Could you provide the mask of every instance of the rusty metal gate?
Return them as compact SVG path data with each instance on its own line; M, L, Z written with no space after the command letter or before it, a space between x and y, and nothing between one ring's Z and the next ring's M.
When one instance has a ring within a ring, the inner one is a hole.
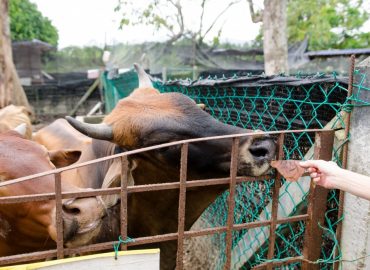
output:
M279 190L281 184L282 176L277 172L273 175L268 175L257 177L237 177L237 170L239 146L239 138L245 136L260 136L266 134L277 137L278 146L277 159L284 159L283 145L286 134L307 132L311 134L315 133L314 159L331 160L334 137L334 130L327 130L314 129L310 130L300 130L248 133L243 134L203 138L179 141L126 152L38 174L0 183L1 187L48 175L55 174L55 192L52 193L6 197L0 197L0 204L20 203L35 201L56 200L57 249L10 256L0 258L0 265L5 265L51 258L56 258L60 259L78 253L112 250L113 245L119 243L116 241L96 244L75 248L64 248L63 239L62 199L105 195L120 194L121 200L120 210L121 238L127 240L127 195L132 193L175 189L179 189L178 231L174 233L136 238L131 242L122 244L120 249L125 250L129 247L172 240L177 240L177 269L183 269L184 239L194 237L226 232L226 261L224 269L231 269L232 232L241 230L269 226L270 230L268 254L266 262L253 269L271 269L296 262L302 262L302 269L318 269L317 261L320 256L320 249L322 242L322 230L318 224L323 224L328 190L311 183L308 200L308 209L306 214L297 215L286 218L278 218ZM184 231L185 218L186 188L229 184L228 215L226 226L209 228L196 231ZM128 164L125 157L130 155L181 144L180 182L174 182L146 185L128 186L127 176ZM230 176L225 178L187 181L188 146L192 143L209 140L225 139L226 137L232 139L232 144ZM79 192L61 192L61 172L105 161L111 159L121 159L121 187ZM272 200L271 219L240 224L234 224L235 189L237 184L249 181L261 181L267 179L271 180L275 179ZM281 260L274 260L274 252L276 237L275 231L277 224L304 221L306 225L305 236L302 255Z

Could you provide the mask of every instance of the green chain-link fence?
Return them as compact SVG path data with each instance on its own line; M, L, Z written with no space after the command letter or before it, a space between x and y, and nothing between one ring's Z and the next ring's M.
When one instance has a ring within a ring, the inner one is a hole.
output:
M347 101L347 86L344 80L336 78L335 75L329 76L318 75L314 77L295 78L287 77L281 77L268 78L251 76L228 79L209 78L195 83L187 82L170 82L165 85L158 81L155 85L162 92L180 92L190 97L199 103L205 103L208 113L223 122L249 129L259 129L267 131L278 130L322 128L337 116L340 121L340 112ZM234 222L237 224L270 219L270 205L273 181L244 183L237 186L235 217ZM233 264L234 268L248 269L265 261L267 257L269 227L233 232ZM304 222L281 224L276 231L277 237L275 248L275 259L302 255L303 238L305 226ZM297 183L291 183L285 182L282 187L280 194L280 215L289 216L306 212L306 195L308 188L303 182ZM338 192L331 191L328 201L328 207L324 227L327 228L321 258L325 260L333 259L332 254L335 244L335 230L337 222ZM302 133L288 135L285 141L284 150L286 159L300 159L309 158L306 154L315 142L311 134ZM203 217L210 226L225 226L227 218L227 191L221 197L204 212ZM224 251L224 235L214 236L214 245L221 248L219 260L213 267L222 269L225 260ZM322 269L329 269L331 264L322 264ZM294 264L289 267L293 269L300 265Z
M129 70L124 73L117 75L110 79L107 72L102 73L101 78L105 90L104 93L105 109L106 113L110 113L120 99L125 97L129 95L134 89L138 87L138 77L136 72L132 70Z
M344 128L343 110L348 112L352 108L351 101L355 100L357 104L369 105L368 101L361 101L354 96L347 98L347 81L342 78L337 78L335 74L329 75L318 74L312 77L297 76L293 77L278 76L274 77L251 76L227 78L208 78L193 82L189 81L171 81L164 84L160 81L154 81L154 86L162 92L180 92L192 98L198 103L205 103L207 112L222 122L250 129L260 129L265 131L299 129L324 128L331 128L339 125ZM235 214L234 219L235 224L270 219L270 205L273 181L265 181L244 183L237 186ZM232 263L234 269L248 269L266 261L267 257L269 227L260 228L233 232L233 240ZM320 224L324 229L324 240L321 252L320 269L332 269L334 261L341 258L341 253L335 235L336 226L342 220L338 218L338 194L337 190L332 190L328 197L327 209L325 217L325 224ZM289 257L302 255L303 238L305 227L304 221L279 225L276 231L277 237L275 247L274 259L282 260ZM280 190L279 201L279 216L290 216L305 213L307 205L306 198L309 183L308 179L294 183L284 182ZM288 135L285 140L284 151L286 159L307 159L312 158L313 135L306 133ZM210 226L225 226L227 218L227 191L204 212L202 219ZM225 260L224 247L224 234L213 236L213 244L221 250L217 260L212 263L214 269L222 269ZM334 150L334 160L341 164L341 142ZM299 263L289 265L288 269L299 269ZM370 90L360 84L358 88Z

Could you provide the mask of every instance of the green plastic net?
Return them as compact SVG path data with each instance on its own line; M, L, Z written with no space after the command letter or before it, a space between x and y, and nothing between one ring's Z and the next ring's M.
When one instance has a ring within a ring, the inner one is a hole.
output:
M105 72L101 76L102 83L103 81L104 95L105 110L107 114L108 113L113 110L113 109L119 100L129 95L134 89L138 87L138 77L136 72L132 70L127 71L112 78L109 78L109 73Z
M180 92L192 98L198 103L204 103L208 112L213 116L223 122L249 129L260 129L265 131L299 129L324 128L334 117L341 121L341 112L343 105L347 103L347 86L345 81L336 78L335 74L329 77L321 74L310 78L308 83L302 84L298 82L293 85L288 83L289 79L281 76L280 80L272 79L266 84L266 78L261 77L244 84L239 83L241 78L234 78L238 83L227 83L228 79L223 78L219 83L211 85L171 82L164 84L158 81L155 86L162 92ZM267 181L243 183L237 186L234 224L270 219L271 197L274 181ZM266 261L268 248L269 226L250 230L244 230L233 233L232 269L248 269ZM274 259L280 259L302 255L303 239L305 227L304 221L279 225L277 231ZM282 187L280 194L280 216L289 216L305 213L307 206L306 196L308 188L307 184L303 187L301 183L291 183L285 182ZM334 240L337 222L338 192L334 190L329 193L328 208L324 225L329 231L325 236L321 258L325 260L333 259ZM303 133L287 135L284 145L285 159L308 159L312 157L306 155L314 143L313 134ZM210 226L225 226L227 219L227 191L204 212L203 217ZM225 251L225 234L214 236L214 246ZM222 269L225 261L225 252L221 251L218 260L213 266L217 269ZM291 264L288 269L300 268L298 264ZM332 266L323 263L321 269L328 269ZM337 151L335 159L339 161L340 151ZM220 80L216 78L208 78L208 80Z
M200 103L206 104L206 111L222 122L250 129L259 129L265 131L322 128L331 128L339 125L344 128L345 124L343 116L355 106L369 106L369 102L362 100L358 94L347 98L347 83L345 79L332 75L318 74L310 77L299 75L292 77L279 76L273 77L251 76L227 78L206 78L193 82L188 80L163 82L154 80L154 86L162 92L180 92ZM244 183L237 186L234 222L236 224L270 219L271 197L274 180L252 182ZM233 232L232 261L232 269L248 269L267 261L269 227L258 228ZM335 261L341 259L341 252L335 235L337 224L342 221L342 217L338 218L338 190L331 190L328 197L325 223L320 225L324 230L324 240L321 250L320 269L332 269ZM302 255L305 226L305 222L284 223L277 227L274 260L283 260L290 257ZM306 213L307 207L307 194L309 181L291 183L283 181L279 196L279 217L285 217ZM312 149L314 142L314 135L305 133L286 135L283 149L286 159L312 159ZM211 227L226 225L227 215L227 202L228 192L224 192L203 214L202 219ZM222 269L225 261L225 234L218 234L213 237L213 246L220 249L218 259L212 263L214 269ZM333 154L333 159L341 166L341 152L343 145L349 138L345 138L343 142L335 147ZM358 89L357 93L370 90L363 85L365 75L356 70L359 83L353 86ZM299 263L287 265L286 269L300 269ZM109 83L123 82L122 78Z

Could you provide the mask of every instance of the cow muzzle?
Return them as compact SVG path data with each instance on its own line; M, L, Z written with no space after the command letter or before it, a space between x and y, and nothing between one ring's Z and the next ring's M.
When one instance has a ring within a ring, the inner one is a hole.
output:
M270 162L271 160L275 155L276 149L276 145L274 141L271 137L265 137L261 138L258 138L254 139L249 147L249 151L252 155L253 159L256 163L261 163Z
M89 197L91 198L86 198L68 199L63 202L63 215L64 237L65 245L68 247L73 247L87 244L91 242L94 237L99 233L103 218L106 214L106 209L100 197Z
M276 143L272 137L268 136L258 136L246 141L241 145L240 150L240 154L238 168L238 174L241 175L259 176L266 173L270 168L270 161L275 157L276 151Z

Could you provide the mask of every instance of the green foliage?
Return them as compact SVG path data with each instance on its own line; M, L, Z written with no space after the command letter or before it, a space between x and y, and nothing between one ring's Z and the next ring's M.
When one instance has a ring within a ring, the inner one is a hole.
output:
M84 47L70 46L56 52L52 52L47 54L44 59L44 70L51 73L60 72L85 71L89 69L98 68L104 65L102 59L103 49L96 46L88 46Z
M175 11L173 5L168 11L168 15L164 15L158 12L158 5L164 4L157 0L153 0L147 5L141 7L136 3L129 0L119 0L119 4L115 9L116 12L121 12L122 18L120 23L120 27L122 28L127 25L141 25L141 24L154 26L155 30L158 30L162 28L169 29L173 30L175 23L173 15Z
M370 34L361 32L361 28L369 18L370 13L363 7L363 0L290 0L288 4L288 36L289 43L292 43L303 40L307 34L309 37L309 50L355 48L362 48L370 46Z
M114 11L121 13L122 18L120 24L121 30L126 26L144 25L151 26L155 32L161 30L166 33L169 38L167 42L171 44L183 38L189 38L195 41L199 44L203 44L206 37L211 41L208 42L215 46L219 44L219 40L222 32L223 24L220 25L220 20L224 20L229 9L234 5L243 0L231 0L223 1L224 7L220 10L215 10L212 6L212 1L208 0L187 0L187 2L192 3L191 13L184 8L184 1L164 0L146 0L146 5L142 5L142 2L131 0L118 0L118 4ZM205 17L212 18L211 22L206 24ZM211 33L215 36L210 37ZM217 31L216 34L212 31Z
M11 37L13 41L20 41L36 39L46 42L52 45L56 46L58 42L58 33L57 29L53 26L50 20L42 15L40 11L38 10L36 5L32 3L28 0L9 0L9 11L10 23Z

